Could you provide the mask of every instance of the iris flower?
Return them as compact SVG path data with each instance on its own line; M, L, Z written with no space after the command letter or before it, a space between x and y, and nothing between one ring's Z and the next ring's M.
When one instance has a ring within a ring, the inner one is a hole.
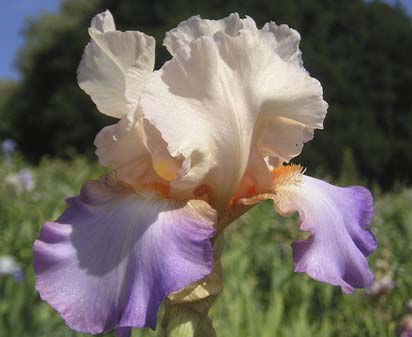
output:
M163 43L173 57L158 70L153 72L155 39L140 32L116 30L112 15L107 10L94 18L89 29L91 40L86 47L78 71L79 86L88 94L102 113L120 119L117 123L100 130L95 142L100 163L112 171L99 180L86 182L79 196L67 200L68 207L56 221L45 223L34 245L34 264L37 288L42 298L55 308L70 327L81 332L98 333L115 329L119 336L128 336L131 327L155 327L159 304L170 294L186 287L210 274L213 267L213 248L211 242L237 216L261 200L272 199L276 210L283 215L299 212L299 230L311 232L311 237L293 243L295 271L306 273L316 280L340 286L345 293L370 285L373 280L366 258L376 247L375 239L367 228L373 213L373 200L369 191L362 187L339 188L306 175L300 166L286 164L300 153L304 143L313 138L314 129L321 129L327 108L320 83L304 69L299 48L300 36L294 29L271 22L258 29L253 19L234 14L217 21L192 17L167 33Z

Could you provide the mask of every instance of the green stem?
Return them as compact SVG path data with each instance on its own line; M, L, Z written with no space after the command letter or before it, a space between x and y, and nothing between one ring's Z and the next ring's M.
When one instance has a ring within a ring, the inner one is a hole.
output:
M161 337L217 337L213 327L212 321L208 315L209 310L214 301L217 296L211 296L194 302L173 304L171 300L167 300L165 304L165 312L161 328Z
M217 337L211 319L208 315L209 311L215 300L223 288L223 283L221 279L221 270L220 257L223 249L224 241L224 236L222 233L213 240L214 257L215 263L211 274L180 291L169 295L165 302L165 312L162 320L160 337Z

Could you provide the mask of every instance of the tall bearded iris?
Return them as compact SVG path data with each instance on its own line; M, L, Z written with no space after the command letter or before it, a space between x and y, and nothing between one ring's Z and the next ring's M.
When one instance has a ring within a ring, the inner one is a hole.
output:
M104 128L97 136L95 142L100 163L113 171L106 177L85 184L79 196L68 200L68 207L57 221L45 223L34 246L34 264L39 295L57 310L70 327L81 332L98 333L114 329L120 337L128 335L131 327L155 327L158 307L167 295L185 288L209 275L213 267L213 249L211 244L229 223L249 207L264 199L273 199L276 210L283 216L298 211L300 218L300 229L312 233L308 239L295 242L293 248L296 272L305 272L317 280L340 286L345 293L370 285L373 279L366 257L377 247L372 233L367 229L373 215L373 201L370 192L362 187L339 188L306 175L300 166L284 164L301 152L304 143L312 139L314 130L322 127L327 108L320 83L304 69L299 48L300 34L285 25L279 26L272 22L259 29L251 18L240 19L237 13L216 21L193 17L167 33L164 44L173 57L159 71L153 71L155 39L139 32L117 31L111 14L107 11L94 17L89 32L92 39L86 48L78 70L78 80L81 88L88 93L102 113L119 118L118 123Z

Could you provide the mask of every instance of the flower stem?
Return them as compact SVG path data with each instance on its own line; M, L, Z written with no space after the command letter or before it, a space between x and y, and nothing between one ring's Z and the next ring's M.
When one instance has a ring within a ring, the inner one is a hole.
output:
M217 337L213 327L212 321L208 315L209 310L214 301L217 296L211 296L195 302L173 304L171 300L167 300L165 304L165 312L161 328L161 337Z
M223 288L223 283L221 277L221 267L220 258L224 244L224 235L220 234L213 240L214 256L215 261L211 274L180 291L169 295L165 302L165 312L162 320L160 337L217 337L211 319L208 315L208 313L215 300Z

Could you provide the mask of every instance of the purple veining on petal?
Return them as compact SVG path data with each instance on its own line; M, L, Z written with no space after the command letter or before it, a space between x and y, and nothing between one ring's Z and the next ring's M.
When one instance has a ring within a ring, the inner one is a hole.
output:
M300 217L300 231L310 231L312 235L308 239L295 241L292 245L296 272L305 272L313 278L320 281L341 286L344 293L350 293L356 288L368 287L373 281L373 275L369 268L366 258L370 253L376 249L376 242L374 236L367 228L373 216L373 199L371 193L365 188L358 186L343 188L337 187L316 179L304 175L302 182L291 189L280 194L278 207L283 214L298 210Z
M215 212L203 201L180 202L163 199L152 192L132 193L120 188L108 187L104 182L87 182L79 197L69 199L67 209L56 222L47 222L43 227L38 239L34 245L34 266L36 274L36 286L42 298L54 307L70 327L79 331L91 333L98 333L115 329L119 337L128 336L129 327L155 327L157 311L162 300L170 293L181 289L205 276L211 272L213 261L213 253L209 238L214 234Z

